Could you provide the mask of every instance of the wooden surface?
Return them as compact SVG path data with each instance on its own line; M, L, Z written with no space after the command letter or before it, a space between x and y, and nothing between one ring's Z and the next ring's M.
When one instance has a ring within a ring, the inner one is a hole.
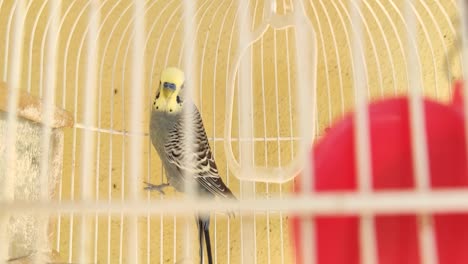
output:
M43 111L43 104L41 100L32 96L26 92L21 89L19 93L17 113L19 116L37 123L43 123L44 114ZM52 125L53 128L68 127L72 127L74 124L73 118L71 114L65 110L55 107ZM8 112L9 94L11 91L5 82L0 82L0 110L3 111Z

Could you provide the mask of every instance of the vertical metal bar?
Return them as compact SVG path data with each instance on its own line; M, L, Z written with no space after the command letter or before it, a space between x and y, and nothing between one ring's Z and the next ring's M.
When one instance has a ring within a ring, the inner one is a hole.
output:
M308 146L313 140L314 135L309 131L314 131L313 127L316 121L315 109L316 107L316 100L314 96L315 83L315 79L316 72L308 72L313 70L312 64L316 63L317 57L316 49L310 41L311 36L308 27L309 25L305 17L305 11L301 1L295 0L293 10L295 21L295 44L296 50L295 54L297 77L296 85L297 87L297 100L299 107L299 118L298 123L301 146ZM312 217L302 217L300 224L302 232L300 240L303 263L316 263L316 235L315 226ZM313 180L314 170L313 158L310 154L299 153L305 160L303 161L304 167L301 173L302 196L313 196L313 192L314 178ZM311 151L301 148L301 152L309 153ZM314 109L311 114L311 109Z
M195 99L195 87L197 84L196 78L195 64L197 56L195 28L196 21L195 10L195 1L189 0L184 0L183 2L184 42L184 53L183 68L186 78L186 84L184 87L186 96L189 98L184 105L183 112L184 110L184 129L187 131L185 140L182 144L190 148L189 153L195 153L195 144L193 144L196 139L194 135L193 120L194 107L190 102ZM185 259L194 259L193 252L193 235L190 231L191 216L187 216L185 223L184 241L183 246ZM196 189L195 181L192 180L194 175L187 174L182 176L187 180L184 181L186 194L185 198L190 200L193 199L198 199L198 193ZM191 156L186 155L183 162L188 166L191 167L193 161Z
M144 45L145 21L144 1L140 0L134 0L133 19L134 19L133 28L134 33L132 45L132 91L130 103L131 107L131 121L130 126L135 135L130 136L130 177L128 181L129 185L130 201L140 200L138 188L142 171L142 161L143 141L140 135L142 133L144 97L144 78L145 68L144 53L145 49ZM139 263L138 248L139 250L137 215L131 215L129 219L129 225L127 246L128 254L127 261L134 263Z
M213 95L212 101L213 105L213 114L212 118L213 122L213 156L216 152L216 127L217 129L216 116L217 105L216 103L218 99L214 90ZM217 222L217 216L215 213L214 218L214 252L215 250L214 259L214 263L219 263L218 256L217 251L218 253L218 232L219 230ZM212 85L216 90L217 78L217 73L221 71L220 67L218 67L218 59L219 53L215 52L213 79ZM226 238L228 239L226 249L228 250L226 259L222 259L225 263L229 263L229 217L227 221L228 221L226 230ZM221 33L224 28L225 23L228 16L224 15L222 20L220 30ZM216 49L214 50L219 50L220 45L221 41L221 37L217 40ZM225 9L227 13L235 1L229 1L229 6ZM226 184L230 183L229 182L229 175L227 171L223 174L226 175ZM226 66L229 67L229 64Z
M250 81L250 88L248 92L250 101L249 100L250 116L250 128L251 137L247 138L252 146L250 149L251 156L252 158L250 162L252 166L255 166L255 144L254 117L254 88L255 87L254 82L252 71L254 68L255 63L254 62L253 43L251 43L250 56L250 73L249 77ZM254 263L257 264L257 228L256 213L255 209L252 213L253 237L253 241ZM253 31L256 19L257 11L259 2L256 2L252 14L252 19L248 25L249 27L249 31ZM253 189L251 195L252 199L256 199L256 181L251 183Z
M125 199L125 182L126 160L126 145L125 141L127 136L125 133L122 137L122 147L121 156L122 160L121 183L121 199L123 203ZM124 232L125 226L124 218L124 214L125 213L121 212L119 221L120 225L119 236L119 264L123 263ZM125 113L125 89L122 89L123 107L123 111L121 112ZM122 117L123 123L123 127L125 127L125 114L123 114Z
M147 221L146 230L147 237L146 246L147 250L146 259L146 263L149 264L151 263L151 214L148 212L146 216L146 223ZM147 182L151 182L151 153L152 145L151 140L148 140L147 147L148 154L146 164L147 162L147 174L146 178ZM147 106L152 107L152 103L154 99L153 88L153 79L154 78L150 77L149 82L149 87L148 91L149 97L147 98L148 102ZM146 191L146 202L150 202L151 193ZM148 115L148 120L152 119L151 118L151 109ZM146 37L145 45L147 44L149 39ZM159 231L161 232L164 230L162 229Z
M468 24L467 26L468 20L467 18L468 14L468 2L465 0L458 0L459 11L460 31L460 35L462 58L463 89L464 105L464 116L467 117L468 115L468 85L466 80L468 79ZM464 124L465 134L466 150L468 153L468 119L465 119L465 126Z
M412 9L416 1L410 0L405 1L404 17L408 27L407 34L407 45L406 49L409 66L409 105L412 151L414 173L418 192L426 192L430 190L429 169L427 147L427 141L425 125L424 107L422 96L422 73L418 59L417 30L417 24L415 20L415 15ZM433 264L437 263L437 253L435 243L435 238L431 216L426 214L420 216L419 229L420 251L423 264Z
M265 95L266 95L265 88L265 81L264 58L264 41L263 37L260 41L260 68L262 84L262 101L263 123L263 129L264 131L263 136L263 140L264 148L263 150L265 154L264 161L265 162L264 166L268 168L268 156L267 139L266 141L267 135L267 115ZM271 248L270 231L269 233L270 227L270 213L268 210L266 214L267 238L267 263L271 263ZM270 184L266 182L266 195L269 197L270 192L269 189Z
M369 120L367 105L368 101L366 87L367 87L366 64L364 57L364 42L362 30L362 22L359 15L362 3L361 0L357 0L354 5L350 2L349 8L351 8L351 20L353 29L352 46L352 56L354 64L353 84L355 101L355 134L354 143L356 155L355 154L358 174L358 188L361 195L369 195L372 191L372 181L370 157L370 143ZM375 228L373 216L365 212L361 212L360 225L360 245L361 261L366 264L370 264L377 263Z
M286 62L287 68L288 90L288 102L289 116L290 144L291 150L290 155L292 161L295 155L294 154L294 138L293 140L294 135L293 120L292 95L291 91L292 87L291 76L291 68L290 50L289 46L290 42L289 35L290 29L287 29L285 33L286 35ZM280 210L279 214L280 224L280 250L281 264L284 264L284 252L285 248L284 243L283 217L283 214ZM279 184L279 192L280 198L282 198L283 192L283 184ZM287 1L290 6L293 6L293 0ZM286 5L286 1L283 0L283 5Z
M81 173L82 184L81 185L81 199L89 202L92 198L92 183L91 179L93 174L95 161L94 158L95 133L86 128L95 127L96 123L96 99L97 77L97 67L98 47L97 43L98 35L98 29L100 22L99 0L92 0L90 6L88 19L89 29L87 36L86 70L85 81L85 90L83 100L84 100L83 123L86 127L83 131L83 141ZM90 219L88 215L81 215L79 261L82 263L90 261L91 240L90 237Z
M240 139L239 144L241 168L241 173L244 177L255 176L252 174L253 168L253 141L252 112L250 106L252 94L251 90L252 88L251 49L249 49L251 38L251 12L249 2L240 0L238 4L239 11L241 15L237 21L239 29L239 49L244 50L248 49L248 51L242 59L239 66L238 77L239 82L238 105L240 112L239 119ZM255 241L254 219L252 215L241 216L242 255L242 263L254 263L256 254L255 249ZM243 180L241 183L241 199L254 199L254 183ZM240 102L249 102L249 107L243 107Z
M227 245L226 249L227 257L227 264L231 264L231 221L229 217L227 220L227 235L226 239ZM228 50L232 50L231 49L233 42L234 36L234 32L236 28L236 24L232 23L230 32L229 36L228 46ZM234 91L229 91L230 84L231 86L229 75L226 77L225 90L226 100L231 99L227 97L231 92L231 96L234 96ZM229 73L231 70L231 54L228 52L226 62L226 73ZM234 16L233 20L238 20L238 16L243 11L237 6ZM227 165L226 168L227 182L231 181L230 180L230 171ZM234 4L239 2L237 1L231 1L229 8ZM232 141L233 139L229 137L224 138L225 141ZM232 150L226 148L226 144L224 144L224 151L230 151ZM225 112L225 115L228 115L228 112ZM242 239L241 241L241 250L242 248ZM225 133L225 137L228 134L230 133ZM242 238L242 231L240 235ZM229 16L225 16L226 19ZM229 112L230 110L225 109ZM223 24L225 21L223 19ZM227 131L225 127L225 132Z
M113 141L114 135L110 133L109 142L109 149L108 172L108 203L112 202L112 192L113 188L112 184L113 180L112 174L113 166ZM109 213L107 216L107 264L111 264L111 237L112 215ZM110 98L110 129L113 130L114 128L114 99L115 95L114 90L114 85L111 85L109 92Z
M61 9L61 2L57 0L49 1L49 13L50 25L49 30L47 33L46 69L45 76L45 82L43 112L43 119L41 141L40 195L40 200L47 201L50 199L49 195L50 155L50 145L52 133L51 127L54 119L54 106L56 86L57 66L58 35L59 21ZM43 249L47 250L49 246L48 231L49 214L45 214L38 217L38 236L36 242L36 251L40 253ZM41 263L41 259L37 253L34 260L35 263Z
M109 150L108 173L109 178L108 187L108 202L110 203L112 200L112 189L113 191L112 183L112 179L113 157L113 135L112 133L109 137ZM112 224L111 217L112 219L110 212L107 216L107 264L111 264L111 228ZM113 111L114 96L114 92L112 88L110 91L111 95L110 104L111 104L110 111L110 128L113 129L113 117L114 109Z
M147 236L147 244L146 242L147 250L147 255L146 260L147 264L151 264L151 215L149 212L146 216L147 226L146 230ZM148 154L147 159L147 176L146 178L147 182L151 182L151 153L152 145L151 140L148 140L147 147ZM153 94L153 81L151 77L150 76L149 87L149 98L147 98L148 102L148 105L151 109L154 98L155 94ZM146 201L150 203L151 192L147 192L146 195ZM149 116L148 120L152 119L151 118L151 110L149 112ZM147 44L148 43L148 39L147 38L146 43ZM163 229L161 229L160 232L163 232Z
M252 116L250 119L251 125L250 123L252 137L246 140L250 140L252 145L251 152L252 159L251 162L253 166L255 162L254 158L255 156L254 134L254 120L253 116L254 110L254 106L253 89L250 89L250 102L249 104L250 112ZM255 252L254 257L254 263L256 264L257 262L257 253L256 255L257 250L256 229L256 212L254 209L253 213L252 217L253 217L252 221L253 229L253 251ZM251 184L253 189L252 190L252 199L256 199L255 195L256 191L256 184L257 183L253 182ZM250 79L250 87L254 88L253 81L253 77L251 74ZM253 67L253 52L250 52L251 58L250 62L252 63L251 66L251 70Z
M13 180L16 174L16 156L17 124L17 113L22 66L22 56L25 13L25 0L19 0L14 11L14 19L13 36L11 50L7 50L7 54L11 53L7 76L7 83L9 88L8 101L7 128L4 134L3 143L6 147L2 160L5 170L3 185L0 192L4 200L14 200L14 189L15 185ZM9 253L9 247L8 224L10 212L2 212L0 215L0 234L4 234L0 236L0 261L7 260Z
M251 26L251 16L250 7L246 1L239 1L239 7L242 13L238 20L239 34L239 48L243 50L248 49L247 53L243 57L239 66L238 76L239 86L238 102L251 102L252 98L251 93L252 88L251 81L252 65L251 50L248 46L250 45L251 37L250 24ZM252 147L253 136L252 131L252 114L249 107L242 107L243 105L239 103L240 111L240 118L239 123L241 140L239 141L241 154L241 161L244 174L251 176L250 172L252 171Z
M100 201L100 187L101 189L100 180L101 180L99 176L101 167L101 131L97 132L96 155L96 159L95 182L95 201L98 202ZM95 87L100 90L97 99L98 101L97 128L100 129L102 124L101 122L102 118L102 97L103 91L102 80L103 76L102 71L102 61L104 60L102 57L100 65L97 69L99 73L98 80L99 78L99 87ZM99 238L100 240L99 231L99 214L95 212L94 227L94 239L93 262L98 264L98 259L101 252L99 252ZM106 15L101 23L105 23L109 15ZM99 25L99 34L102 29L102 25ZM100 56L105 57L105 52ZM111 193L112 188L109 188L109 193ZM112 136L110 134L110 139ZM110 170L112 170L110 165Z

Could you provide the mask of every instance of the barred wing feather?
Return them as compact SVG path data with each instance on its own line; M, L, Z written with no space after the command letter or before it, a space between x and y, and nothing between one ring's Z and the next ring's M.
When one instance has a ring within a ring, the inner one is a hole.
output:
M187 145L186 139L188 131L184 128L182 117L169 132L168 142L165 145L165 149L169 162L175 165L182 175L190 175L194 177L199 184L214 195L226 198L234 197L233 195L223 182L219 175L217 167L213 156L210 147L208 140L199 111L193 105L192 124L193 133L191 145Z

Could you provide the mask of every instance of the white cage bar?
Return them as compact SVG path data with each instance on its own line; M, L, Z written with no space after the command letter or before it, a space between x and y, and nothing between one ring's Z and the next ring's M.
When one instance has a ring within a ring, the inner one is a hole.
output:
M74 113L75 127L65 131L64 166L57 197L50 201L46 194L48 165L46 155L41 161L43 200L31 202L13 200L11 193L15 171L8 166L0 204L0 230L5 231L9 214L34 213L55 222L50 243L65 262L164 263L198 258L191 214L211 211L213 256L216 263L294 263L288 217L292 214L307 216L356 214L360 216L360 254L362 263L378 263L374 216L405 213L418 214L421 264L439 263L431 213L468 212L468 193L464 190L431 190L423 104L423 95L442 101L452 97L450 85L454 78L467 75L466 1L436 1L430 5L424 1L405 1L402 5L392 0L330 1L273 0L243 1L176 0L62 1L31 0L27 1L0 1L0 37L0 69L12 92L8 97L8 124L2 144L6 150L0 160L6 164L15 154L17 93L22 89L41 98L46 106L45 123L52 123L52 105L57 104ZM141 182L165 183L164 172L151 144L148 131L149 111L161 70L167 66L176 66L183 69L194 86L186 87L200 109L211 146L224 181L235 193L239 201L207 201L196 199L180 199L170 190L166 196L143 193ZM412 191L373 192L369 125L367 105L372 99L389 97L398 94L408 94L416 188ZM350 109L356 111L355 132L358 193L315 193L314 168L309 151L314 140L326 134L325 129ZM302 259L307 263L317 263L315 224L308 220L302 222L304 232L311 236L302 236ZM8 259L9 237L1 235L0 240L0 261ZM292 180L301 172L302 195L293 195ZM458 38L462 42L461 51L452 63L449 53ZM48 153L50 128L44 127L43 153ZM222 214L227 208L240 213L239 218L229 219ZM37 250L47 241L45 231L42 239L37 241ZM450 67L445 73L441 67L443 61ZM467 103L463 111L468 114Z

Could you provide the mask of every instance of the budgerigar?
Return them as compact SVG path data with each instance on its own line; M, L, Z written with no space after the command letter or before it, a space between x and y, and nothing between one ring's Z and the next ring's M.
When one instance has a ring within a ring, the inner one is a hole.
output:
M185 185L184 176L186 180L193 181L195 189L199 196L212 198L216 197L234 199L235 197L229 188L225 185L220 177L208 140L199 111L190 99L184 97L184 89L185 79L183 71L174 67L170 67L163 70L161 74L159 86L152 107L150 125L150 135L152 143L159 155L166 173L168 183L159 185L146 183L145 190L155 190L164 194L163 189L172 185L178 192L184 192ZM212 263L211 247L209 233L210 215L197 215L197 223L199 232L200 254L200 262L203 263L203 240L204 238L207 250L208 263ZM184 129L184 123L185 107L189 107L192 113L190 118L192 134L192 145L187 146L186 138L190 132Z

